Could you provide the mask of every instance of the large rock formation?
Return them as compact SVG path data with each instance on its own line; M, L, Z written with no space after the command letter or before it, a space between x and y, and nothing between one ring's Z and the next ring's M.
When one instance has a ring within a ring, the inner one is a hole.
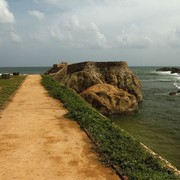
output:
M132 112L138 108L138 103L142 101L141 87L141 83L137 77L128 67L126 62L84 62L82 63L78 63L74 64L66 65L62 68L56 73L52 75L54 79L63 84L73 89L83 97L97 109L104 114L122 114Z

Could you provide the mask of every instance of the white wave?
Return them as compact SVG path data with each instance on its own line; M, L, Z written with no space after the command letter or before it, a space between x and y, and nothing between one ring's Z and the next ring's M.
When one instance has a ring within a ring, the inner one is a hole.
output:
M172 79L144 79L143 81L143 79L140 81L145 82L172 82Z
M160 75L166 75L175 76L179 77L180 75L180 74L176 73L171 73L171 71L157 71L156 73Z
M172 71L156 71L157 74L164 75L172 75L171 72Z
M174 83L174 86L179 89L180 89L180 84L176 83Z
M179 78L180 74L176 73L172 73L174 74L170 74L174 76L178 76Z

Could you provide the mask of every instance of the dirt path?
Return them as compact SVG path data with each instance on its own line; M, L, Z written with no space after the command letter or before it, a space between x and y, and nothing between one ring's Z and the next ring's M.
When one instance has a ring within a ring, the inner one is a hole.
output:
M5 180L60 180L80 180L86 179L90 180L97 179L101 180L106 179L111 180L120 179L111 170L100 164L97 160L97 156L91 151L91 143L84 132L80 130L80 129L76 122L64 118L63 116L66 112L62 105L57 101L51 98L40 84L41 77L38 75L29 75L23 84L7 107L2 111L0 113L0 179Z

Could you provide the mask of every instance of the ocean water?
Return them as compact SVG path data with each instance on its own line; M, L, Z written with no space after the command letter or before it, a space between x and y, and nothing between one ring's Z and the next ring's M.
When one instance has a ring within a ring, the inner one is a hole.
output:
M116 124L125 130L131 135L142 142L150 148L155 152L166 159L179 169L180 169L180 105L180 95L174 96L170 96L169 92L173 91L177 91L180 87L180 74L170 74L170 72L156 72L157 67L130 67L135 74L140 78L142 85L143 101L140 105L138 112L132 115L128 115L112 117L111 118Z
M50 70L50 67L0 67L0 74L4 73L8 73L12 74L14 72L19 72L21 74L41 74L45 73L49 68Z

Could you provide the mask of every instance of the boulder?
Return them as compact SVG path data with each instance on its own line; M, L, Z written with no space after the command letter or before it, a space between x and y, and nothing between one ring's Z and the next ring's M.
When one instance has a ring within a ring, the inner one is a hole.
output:
M180 90L176 90L178 91L173 91L168 94L172 96L179 95L180 94Z
M177 92L173 91L169 93L169 95L174 96L178 93Z
M97 92L95 97L93 93L90 96L89 88L93 87L93 91L95 86L101 92L107 90L107 85L111 85L111 89L119 93L115 94L109 92L106 96L112 96L110 101L111 105L106 102L106 108L109 114L118 113L128 113L136 109L138 104L142 101L141 83L137 76L129 69L127 63L122 61L118 62L92 62L90 61L86 62L78 63L66 65L60 68L58 72L54 73L53 67L51 71L52 73L48 73L56 80L62 84L69 87L73 89L78 93L79 93L90 103L95 102L92 99L96 98L97 103ZM105 107L102 103L105 100L102 100L104 96L102 97L99 95L98 97L102 99L99 102L99 107L101 103L101 105L103 106L96 108L105 113L102 109ZM124 100L133 102L128 102L129 105L127 105ZM92 98L88 101L88 96ZM124 109L122 107L124 103ZM123 103L119 105L120 102ZM54 68L57 70L57 67ZM122 101L119 100L122 98ZM98 85L97 87L94 85ZM98 88L100 85L100 89ZM106 86L105 88L104 83ZM114 100L117 99L117 103L116 100ZM129 110L128 109L129 106Z
M19 76L20 73L18 72L13 72L13 76Z
M90 87L81 93L80 94L81 96L95 108L103 114L107 115L116 114L124 114L131 113L136 110L137 110L138 106L138 104L135 96L121 89L120 89L113 85L107 84L97 84Z

